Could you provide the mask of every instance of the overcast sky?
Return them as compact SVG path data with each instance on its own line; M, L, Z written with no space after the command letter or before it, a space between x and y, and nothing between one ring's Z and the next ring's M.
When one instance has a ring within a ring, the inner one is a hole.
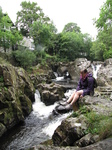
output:
M46 16L48 16L54 23L54 24L58 30L58 32L61 32L66 24L71 22L76 23L81 28L81 32L84 33L89 33L94 39L97 34L97 30L93 24L93 18L98 18L99 16L101 6L107 1L105 0L30 0L31 3L32 2L37 2L37 3L41 8ZM0 6L1 6L4 13L6 13L7 12L12 21L15 23L16 19L16 13L21 10L20 3L25 0L21 0L0 0ZM26 0L26 1L30 1L28 0Z

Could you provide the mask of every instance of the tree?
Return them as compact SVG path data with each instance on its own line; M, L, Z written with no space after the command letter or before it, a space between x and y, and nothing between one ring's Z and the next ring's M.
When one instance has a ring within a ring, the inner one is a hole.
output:
M104 30L109 30L107 29L112 28L112 1L111 0L107 0L102 7L100 11L100 16L96 21L95 23L97 28L101 31Z
M66 24L63 30L63 32L72 32L81 33L80 28L81 27L77 27L79 26L75 23L69 23L67 24Z
M2 8L0 6L0 22L1 24L1 20L3 16Z
M95 22L97 29L98 27L99 34L98 32L98 37L96 37L100 39L100 41L102 41L105 45L107 50L111 48L109 47L112 47L112 41L111 43L112 39L112 2L111 0L107 0L102 7L100 12L100 16Z
M89 59L90 57L90 50L92 46L92 39L90 35L86 33L84 34L83 35L83 40L84 44L83 42L82 52L85 53L87 58Z
M109 47L112 47L112 28L109 28L109 29L105 31L105 30L99 32L98 35L98 39L104 43L106 47L107 50L111 48Z
M112 58L112 48L111 48L107 51L105 51L103 56L105 61L106 58L107 59Z
M60 58L66 58L71 61L76 59L80 54L83 44L83 36L80 34L78 34L74 32L65 32L67 33L62 32L60 38L60 46L58 52L58 56L59 54Z
M5 52L7 51L5 50L9 48L13 45L19 43L20 40L22 40L22 37L19 32L15 29L15 31L11 30L11 28L13 25L12 21L11 20L8 15L9 14L3 14L2 19L1 17L0 29L1 27L0 34L0 46L3 47Z
M101 41L97 40L94 42L93 43L93 44L90 50L90 55L92 60L98 60L103 61L104 59L104 54L106 51L106 47L105 46Z
M37 3L34 2L30 3L32 2L27 2L25 1L21 3L22 10L17 12L17 18L16 23L17 27L18 27L20 28L22 33L24 34L22 35L28 36L26 35L30 32L30 28L35 21L41 21L42 23L46 23L50 21L49 17L46 17L43 12L41 8L38 6L37 7Z
M61 33L57 33L59 34L52 34L52 36L51 36L49 44L47 45L46 52L51 55L56 55L58 52L60 48L61 42Z
M42 23L41 21L35 21L32 25L30 32L30 36L32 36L34 40L35 48L38 44L47 45L48 44L50 39L52 35L52 30L50 25Z
M99 32L98 31L97 42L95 42L99 45L96 45L96 51L94 48L95 52L96 53L97 51L98 55L97 57L95 53L95 58L96 56L98 60L98 57L101 61L102 60L109 57L110 55L111 57L112 43L112 2L111 0L107 0L101 8L100 12L100 16L99 17L96 21L95 19L95 24ZM92 48L93 50L93 47Z

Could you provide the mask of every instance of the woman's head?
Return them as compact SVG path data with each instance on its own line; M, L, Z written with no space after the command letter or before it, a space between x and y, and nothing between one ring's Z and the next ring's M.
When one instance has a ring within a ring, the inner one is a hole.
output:
M82 78L85 78L88 73L87 69L84 69L80 71L80 74Z

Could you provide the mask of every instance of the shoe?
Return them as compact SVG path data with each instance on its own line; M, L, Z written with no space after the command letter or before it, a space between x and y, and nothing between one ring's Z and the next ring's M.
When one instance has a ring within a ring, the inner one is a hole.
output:
M60 105L64 106L68 105L67 101L64 102L63 100L61 103L60 101Z
M73 108L71 104L69 104L65 106L66 111L67 110L71 110Z

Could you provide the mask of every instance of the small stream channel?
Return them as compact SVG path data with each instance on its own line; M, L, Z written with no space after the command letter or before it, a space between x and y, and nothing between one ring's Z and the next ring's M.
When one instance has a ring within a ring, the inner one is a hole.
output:
M56 107L57 103L56 103L53 105L47 106L42 102L41 101L40 92L39 94L38 89L35 94L35 102L33 105L33 110L30 115L26 118L24 123L20 124L13 129L3 137L1 142L0 143L0 150L20 150L27 149L31 147L47 140L51 138L56 127L60 125L62 120L67 117L70 113L68 113L61 115L56 116L52 115L52 112L55 107ZM70 90L65 93L65 96L69 96L73 90Z

